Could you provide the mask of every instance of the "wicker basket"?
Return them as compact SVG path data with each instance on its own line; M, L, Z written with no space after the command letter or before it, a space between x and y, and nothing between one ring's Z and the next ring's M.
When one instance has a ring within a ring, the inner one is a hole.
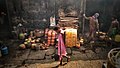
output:
M119 64L120 60L119 61L118 63L118 59L120 59L120 52L120 48L115 48L111 50L110 51L108 54L108 61L107 68L119 68L120 64L120 62Z

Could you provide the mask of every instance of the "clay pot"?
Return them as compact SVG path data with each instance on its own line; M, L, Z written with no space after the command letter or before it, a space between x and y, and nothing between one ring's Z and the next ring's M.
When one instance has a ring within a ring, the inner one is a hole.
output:
M31 49L36 49L37 44L36 46L36 44L32 44L31 47Z
M35 42L35 40L33 40L32 39L31 44L34 44Z
M19 35L19 39L24 39L25 37L24 33L20 33Z
M25 49L26 48L25 44L20 44L19 47L21 49Z

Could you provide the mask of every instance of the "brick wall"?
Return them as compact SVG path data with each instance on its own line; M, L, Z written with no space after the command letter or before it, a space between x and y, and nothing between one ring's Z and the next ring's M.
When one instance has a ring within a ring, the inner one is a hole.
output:
M66 12L68 11L67 7L68 8L72 6L77 12L80 8L80 6L79 8L80 4L77 5L77 3L80 3L80 0L68 0L70 1L64 0L8 0L8 8L9 6L8 10L9 8L10 19L12 23L12 27L14 25L16 25L21 22L21 23L25 22L24 25L25 26L28 28L45 28L49 26L49 20L50 16L55 16L53 15L57 14L58 9L61 8L65 9L65 13Z
M16 18L20 19L20 21L18 22L27 22L23 24L28 28L45 28L49 26L49 20L50 16L53 16L58 13L57 12L59 8L63 8L65 12L65 13L69 12L69 10L72 6L72 9L76 10L78 13L78 17L80 14L79 15L81 8L82 3L81 5L81 2L84 0L6 0L8 1L8 5L9 9L10 19L12 23L12 25L15 25L19 23L15 21ZM99 12L100 14L100 21L104 26L102 27L105 27L110 24L110 19L109 21L107 20L112 18L110 17L115 13L119 18L120 14L116 14L118 11L116 10L120 10L119 7L119 5L120 1L118 0L115 1L111 0L85 0L87 1L86 10L86 14L89 16L95 13L95 12ZM24 20L22 21L21 20L22 18ZM114 9L115 11L115 12L113 11ZM107 29L102 29L105 30Z

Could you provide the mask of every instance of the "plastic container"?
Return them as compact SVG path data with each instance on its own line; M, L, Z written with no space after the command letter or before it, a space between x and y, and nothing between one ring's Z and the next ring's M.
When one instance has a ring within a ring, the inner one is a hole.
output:
M1 48L1 52L2 56L7 55L8 55L8 47L4 46L2 47Z

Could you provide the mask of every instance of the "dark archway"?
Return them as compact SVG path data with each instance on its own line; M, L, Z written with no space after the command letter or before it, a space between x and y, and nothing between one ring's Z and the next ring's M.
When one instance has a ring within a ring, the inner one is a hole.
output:
M6 1L8 0L0 0L0 39L10 38L9 37L11 32L10 31L10 25L8 17L7 7L6 3L8 3Z

